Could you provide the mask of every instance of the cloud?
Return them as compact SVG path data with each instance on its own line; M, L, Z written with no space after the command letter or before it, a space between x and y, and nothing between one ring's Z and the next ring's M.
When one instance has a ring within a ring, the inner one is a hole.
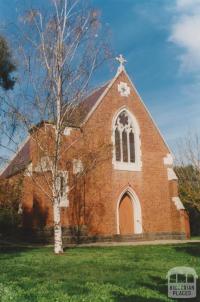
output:
M176 5L177 9L182 10L196 10L197 6L200 5L200 0L176 0Z
M176 0L176 4L173 8L174 19L173 23L171 27L169 41L180 47L181 52L180 53L179 58L181 65L181 69L185 71L186 70L192 72L200 72L200 0Z

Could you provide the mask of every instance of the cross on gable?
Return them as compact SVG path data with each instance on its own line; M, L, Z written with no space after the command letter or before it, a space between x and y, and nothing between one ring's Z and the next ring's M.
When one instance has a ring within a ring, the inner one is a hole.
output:
M117 56L116 58L117 62L118 60L120 64L119 69L120 70L122 70L124 67L124 63L128 62L127 61L123 56L121 53L118 58Z

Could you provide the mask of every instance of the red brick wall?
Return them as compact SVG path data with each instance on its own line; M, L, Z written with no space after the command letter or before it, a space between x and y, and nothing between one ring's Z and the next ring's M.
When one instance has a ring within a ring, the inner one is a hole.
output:
M71 162L73 158L81 158L88 167L84 180L84 222L88 227L91 234L117 234L117 202L122 191L127 187L131 187L137 195L141 203L143 227L143 232L151 233L160 232L181 232L185 230L181 221L180 213L173 204L171 198L177 191L177 186L176 182L170 184L167 177L167 168L164 164L163 159L169 152L169 151L138 96L125 74L122 73L115 82L90 118L83 126L81 130L73 130L70 136L64 138L66 151L63 156L61 167L70 171L69 181L70 186L73 186L74 179ZM142 170L137 172L123 171L115 170L112 165L112 143L111 139L112 131L112 123L113 117L122 106L125 106L136 118L140 128L141 137L142 165ZM28 208L33 207L33 195L36 196L44 213L47 213L46 222L47 225L52 225L52 214L51 203L47 197L26 179L24 193L24 205ZM62 210L62 217L63 225L66 226L70 224L73 206L73 190L71 190L69 208ZM117 86L120 81L127 82L131 89L131 93L129 97L121 97L118 91ZM70 146L73 141L77 141L70 148L66 148L66 145ZM35 158L36 152L33 147L33 157ZM83 183L78 186L83 189ZM38 162L34 158L33 162ZM41 183L45 186L41 179Z
M111 144L112 126L112 119L116 112L123 106L133 113L139 123L141 135L142 163L142 172L133 172L121 171L113 169L111 160L112 154L108 160L100 163L87 179L87 187L86 200L96 208L96 214L101 210L104 214L100 219L94 212L93 222L91 231L106 234L116 234L116 212L117 202L120 194L126 187L130 186L139 197L142 209L143 229L144 232L164 232L181 231L180 224L180 213L175 209L172 210L172 204L167 176L167 170L163 163L163 159L169 152L160 135L135 91L132 88L130 97L121 97L116 87L120 81L129 82L124 74L121 74L91 117L86 124L83 129L85 136L86 146L92 150L96 149L104 143L106 145ZM130 87L132 83L127 83ZM173 210L175 212L172 217Z

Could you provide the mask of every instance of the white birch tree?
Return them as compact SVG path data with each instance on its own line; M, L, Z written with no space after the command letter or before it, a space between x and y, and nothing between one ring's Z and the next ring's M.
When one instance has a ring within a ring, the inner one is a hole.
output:
M54 222L54 252L58 254L63 252L61 217L61 212L60 208L61 196L59 180L60 174L60 164L63 154L63 150L67 151L75 142L65 145L62 138L65 127L70 125L70 118L77 105L86 93L94 71L99 66L110 56L109 48L100 21L99 12L91 8L87 5L85 0L52 0L47 2L46 12L36 9L30 9L21 20L21 29L24 33L19 35L23 38L23 43L20 42L18 62L19 65L23 64L23 73L20 73L21 81L18 77L18 82L17 95L10 95L3 100L1 108L7 120L3 125L2 129L3 137L7 137L12 146L9 148L15 151L17 144L14 140L19 141L19 134L24 134L31 131L33 140L42 154L40 158L40 172L46 183L47 189L43 187L31 171L29 171L34 183L52 202ZM44 157L50 173L50 178L44 167ZM34 125L41 122L45 125L41 128ZM47 143L50 137L52 142L51 149ZM11 120L13 123L11 128L9 123ZM7 147L1 142L1 146L5 148ZM41 137L45 138L41 144ZM12 127L12 133L8 132Z

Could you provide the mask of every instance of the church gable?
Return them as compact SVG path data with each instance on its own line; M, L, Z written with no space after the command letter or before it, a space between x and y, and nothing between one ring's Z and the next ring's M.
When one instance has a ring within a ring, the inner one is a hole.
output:
M98 133L100 141L103 135L110 136L111 140L115 147L115 159L113 163L116 168L127 170L125 167L129 162L130 171L140 171L142 166L141 159L141 152L149 152L149 154L162 153L162 158L171 152L170 151L158 128L152 118L148 110L141 99L135 87L132 83L125 70L121 69L117 73L113 80L108 85L101 96L94 105L83 123L83 127L97 129L93 132ZM126 116L127 120L127 124L124 124L119 121L120 114ZM124 143L120 148L120 140L128 141L126 150L122 151ZM135 147L134 153L130 148L130 145L134 143ZM116 164L120 157L123 164ZM133 163L135 159L135 168Z

